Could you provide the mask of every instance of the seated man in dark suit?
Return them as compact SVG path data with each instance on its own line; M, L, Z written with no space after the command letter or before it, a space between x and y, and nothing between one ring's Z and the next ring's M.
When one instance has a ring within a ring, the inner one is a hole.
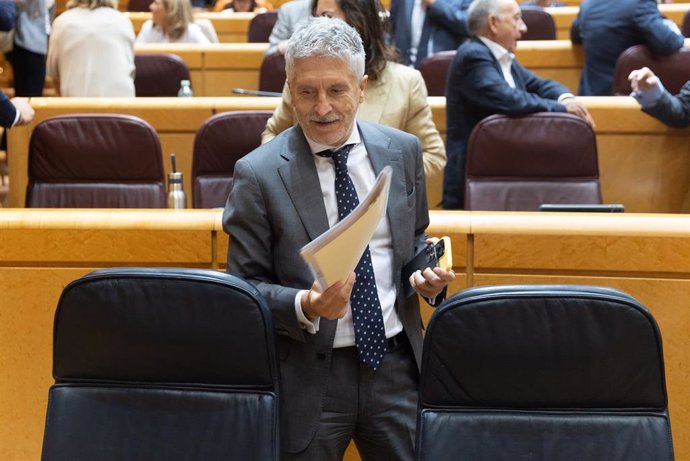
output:
M641 104L642 110L646 112L666 124L673 127L682 128L690 126L690 81L686 82L681 89L679 94L674 96L665 89L657 76L648 68L644 68L632 71L629 77L633 91L632 95Z
M443 207L447 209L461 209L464 205L465 166L467 143L472 130L480 120L492 114L523 115L538 112L570 112L583 118L593 125L589 112L563 85L551 80L542 79L520 65L514 58L517 41L527 29L521 17L521 11L515 0L474 0L468 12L468 25L473 38L459 48L449 70L446 93L447 107L447 162L444 178Z
M614 70L618 57L629 47L640 44L647 45L654 54L669 55L681 48L684 39L677 26L671 21L663 18L659 12L656 0L589 0L582 3L577 17L571 28L571 42L584 45L585 61L578 91L580 95L606 96L611 94Z
M391 0L390 18L393 30L395 46L398 50L401 63L417 68L425 57L437 52L456 49L462 42L468 38L466 12L472 0Z
M425 230L429 222L421 148L418 138L395 129L355 120L368 78L365 74L365 52L358 32L339 19L320 17L298 26L288 43L286 55L287 83L298 123L236 162L233 186L223 216L224 229L229 233L228 271L248 278L267 299L276 332L280 366L281 460L340 461L352 438L364 460L413 460L418 387L422 343L421 320L417 296L406 296L401 284L404 276L418 293L434 304L440 301L447 284L454 279L454 273L438 267L403 275L403 268L426 243ZM300 255L300 249L345 216L374 184L376 174L389 165L393 175L385 217L381 220L354 273L328 287L320 287Z

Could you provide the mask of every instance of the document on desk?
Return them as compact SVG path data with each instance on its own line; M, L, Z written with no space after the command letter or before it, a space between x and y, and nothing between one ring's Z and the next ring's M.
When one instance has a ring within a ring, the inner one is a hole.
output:
M347 216L300 250L301 255L309 266L316 280L323 289L327 288L337 281L346 279L355 269L365 249L369 243L380 221L385 215L391 181L392 171L391 166L385 166L378 176L373 187L356 208Z

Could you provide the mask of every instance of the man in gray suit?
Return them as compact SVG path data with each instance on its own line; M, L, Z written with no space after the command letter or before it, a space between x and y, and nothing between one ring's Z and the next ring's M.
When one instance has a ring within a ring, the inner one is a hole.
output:
M352 438L364 460L413 460L418 378L422 341L418 296L405 297L402 288L402 267L425 245L428 216L420 142L415 137L391 128L354 120L368 79L364 72L365 55L359 33L338 19L316 18L298 27L289 42L286 54L286 73L298 124L239 160L235 166L234 184L223 215L224 228L229 235L228 270L252 281L269 302L277 335L281 385L281 451L283 460L340 460ZM321 290L300 255L298 250L336 223L344 206L342 184L352 196L362 197L372 187L376 175L388 164L394 169L385 219L382 219L354 274ZM409 278L413 289L427 299L440 302L447 284L455 278L452 272L437 268L414 272ZM364 331L380 338L383 355L372 361L364 352L370 345ZM375 285L368 304L364 304L361 295L364 282ZM369 271L359 271L364 262Z

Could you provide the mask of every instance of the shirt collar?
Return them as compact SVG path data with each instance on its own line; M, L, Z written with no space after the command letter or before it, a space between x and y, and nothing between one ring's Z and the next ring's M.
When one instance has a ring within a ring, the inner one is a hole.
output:
M348 138L345 142L338 146L331 146L319 143L311 139L305 134L305 137L311 149L311 153L315 155L316 153L321 152L325 150L337 150L345 145L350 144L359 144L361 141L360 135L355 121L353 126L353 130Z
M479 40L481 40L489 49L498 62L503 62L507 60L511 63L515 56L514 54L509 52L509 51L499 44L483 36L478 36Z

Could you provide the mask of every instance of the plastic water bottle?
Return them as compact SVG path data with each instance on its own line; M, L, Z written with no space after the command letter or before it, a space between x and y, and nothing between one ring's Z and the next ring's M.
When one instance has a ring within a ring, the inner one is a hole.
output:
M176 209L186 209L186 195L183 189L183 177L182 172L178 172L176 169L175 153L171 153L172 170L168 175L167 208Z
M190 81L188 80L182 80L181 83L180 88L178 92L178 97L193 97L193 92L190 85Z

